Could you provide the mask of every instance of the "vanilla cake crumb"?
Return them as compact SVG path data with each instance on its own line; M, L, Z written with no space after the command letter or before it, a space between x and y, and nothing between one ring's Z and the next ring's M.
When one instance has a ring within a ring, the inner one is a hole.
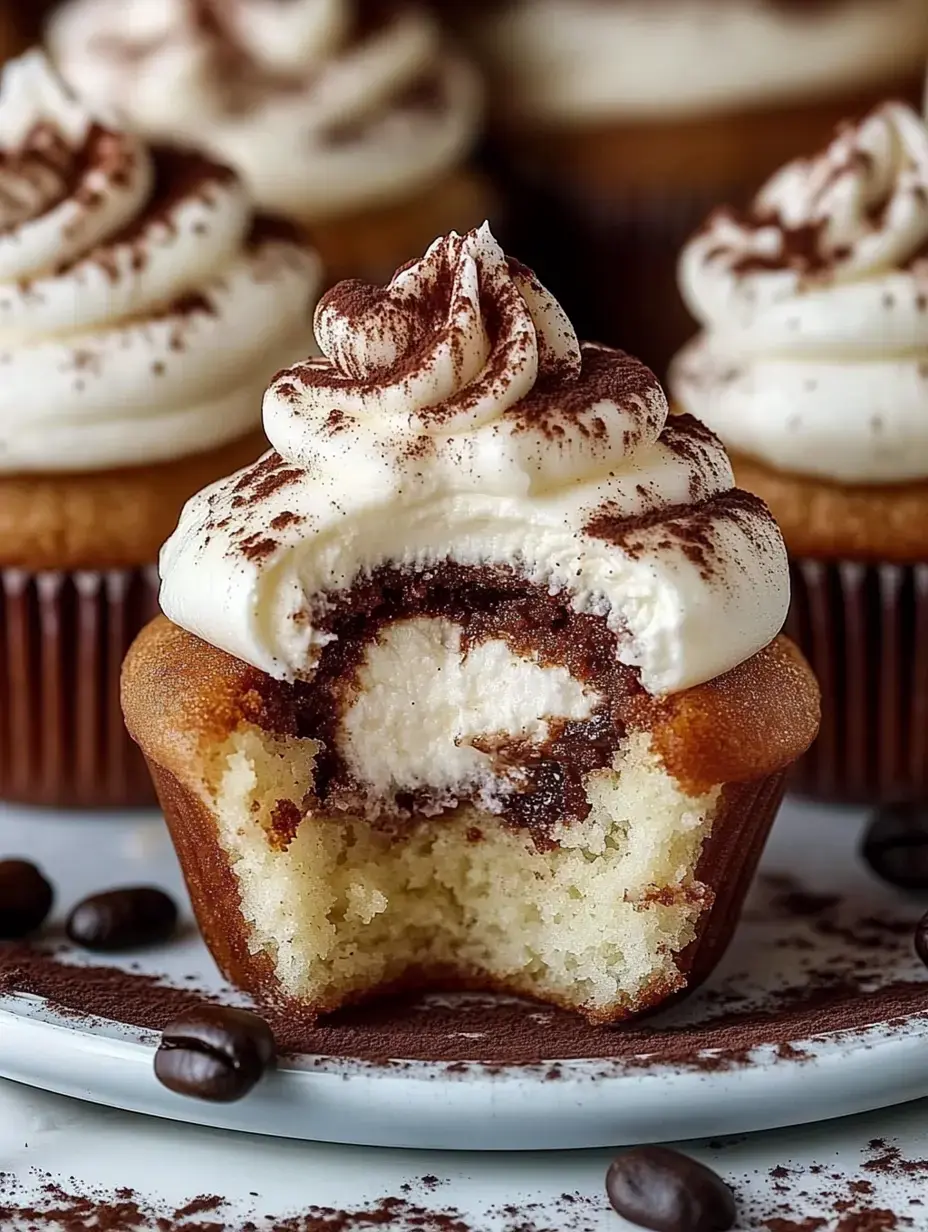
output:
M528 832L510 829L497 817L468 806L397 836L350 815L318 816L303 809L313 778L314 747L309 741L274 737L248 725L235 732L214 752L210 808L238 883L252 951L268 954L283 994L323 1010L417 974L453 972L578 1008L592 1018L610 1018L657 990L664 996L686 984L676 959L694 937L698 918L711 904L711 893L692 876L721 798L718 787L700 797L686 795L652 752L647 734L630 736L612 770L592 773L586 782L591 811L585 822L555 832L556 848L539 851ZM290 841L281 843L274 821L298 808L303 817Z

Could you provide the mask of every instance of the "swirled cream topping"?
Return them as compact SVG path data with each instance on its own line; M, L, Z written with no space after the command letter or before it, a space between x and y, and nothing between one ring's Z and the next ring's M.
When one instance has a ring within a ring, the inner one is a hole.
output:
M709 115L734 109L816 99L904 79L920 72L928 49L928 7L921 0L597 0L497 0L487 14L469 19L477 44L499 83L499 106L530 122L583 123L616 118L655 119Z
M228 169L186 152L150 152L137 138L99 122L65 90L40 52L11 63L3 74L0 97L0 472L86 470L152 463L212 448L260 427L255 409L269 375L306 350L311 334L309 317L319 279L315 257L269 228L255 228L246 191Z
M680 265L680 288L704 331L676 360L671 381L681 404L717 431L729 446L780 469L856 484L899 483L928 477L928 130L923 120L903 104L885 104L859 124L845 126L821 155L785 166L762 190L746 214L718 210L683 252Z
M580 344L563 310L527 269L506 257L486 227L437 241L422 260L400 270L386 289L345 282L323 297L315 317L322 357L281 372L264 397L265 427L275 449L254 466L194 497L162 554L162 606L173 621L278 679L310 681L334 634L330 615L384 571L432 585L442 569L501 570L544 595L563 595L573 611L603 618L612 632L619 661L638 670L644 688L659 695L711 679L754 654L777 634L789 604L785 548L771 516L758 500L736 490L725 452L712 434L688 416L669 420L666 398L650 371L622 352ZM401 662L430 640L414 621L381 644L382 660ZM463 665L451 631L429 624L437 672L448 657ZM468 688L463 666L442 676L451 688ZM566 715L587 704L577 691L563 695ZM387 668L381 660L367 665L373 679Z
M50 27L50 46L65 76L89 98L119 108L143 134L191 141L241 170L261 207L312 222L403 198L429 185L461 160L476 138L480 106L480 92L473 71L444 47L435 19L415 6L382 0L70 0Z

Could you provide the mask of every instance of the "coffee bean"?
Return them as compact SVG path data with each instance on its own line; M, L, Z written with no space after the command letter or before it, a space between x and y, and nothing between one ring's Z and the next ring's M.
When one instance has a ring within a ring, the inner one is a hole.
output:
M231 1102L246 1096L275 1059L275 1045L269 1025L256 1014L236 1008L206 1005L184 1014L164 1029L154 1063L155 1076L166 1087L178 1094L213 1102Z
M19 939L38 929L51 911L54 895L52 887L37 867L29 861L18 859L0 860L0 939Z
M155 944L169 939L176 927L178 913L175 902L164 892L152 887L126 887L91 896L81 901L72 911L67 921L67 935L74 943L91 950L111 952Z
M876 875L886 882L903 889L920 890L928 889L928 807L916 804L898 804L886 806L875 813L865 832L861 848L862 856Z
M613 1208L629 1222L656 1232L725 1232L734 1227L736 1216L735 1203L731 1190L714 1172L689 1157L664 1147L646 1146L628 1151L614 1161L607 1174L606 1191Z

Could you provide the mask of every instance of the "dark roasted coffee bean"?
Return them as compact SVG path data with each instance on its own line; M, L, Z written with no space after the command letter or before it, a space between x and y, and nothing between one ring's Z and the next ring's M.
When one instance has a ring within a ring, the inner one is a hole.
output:
M904 889L928 890L928 807L916 804L897 804L886 806L875 813L865 832L861 849L863 857L876 875L886 882Z
M663 1147L647 1146L630 1150L617 1158L608 1171L606 1183L607 1194L614 1209L629 1222L656 1232L726 1232L734 1227L736 1216L735 1203L731 1190L714 1172L689 1157Z
M130 949L162 942L170 938L176 927L178 911L175 902L164 891L151 887L126 887L91 896L79 903L72 911L67 921L67 935L75 943L87 949L109 952Z
M184 1014L166 1027L154 1061L155 1075L162 1084L178 1094L213 1102L232 1102L248 1094L275 1059L275 1046L270 1028L264 1020L251 1012L230 1007L206 1005Z
M52 907L54 893L50 884L35 865L28 861L20 859L7 859L0 861L0 939L19 939L38 929L47 917Z

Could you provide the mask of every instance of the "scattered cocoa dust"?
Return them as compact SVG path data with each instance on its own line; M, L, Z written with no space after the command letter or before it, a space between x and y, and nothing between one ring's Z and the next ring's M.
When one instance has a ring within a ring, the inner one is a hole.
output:
M228 1200L214 1195L201 1195L174 1209L143 1197L128 1187L111 1192L78 1189L72 1179L69 1188L46 1176L33 1173L28 1182L21 1183L11 1174L0 1173L0 1224L6 1232L356 1232L374 1227L390 1228L393 1232L480 1232L458 1208L424 1205L425 1197L389 1196L352 1210L310 1205L300 1211L271 1216L232 1214ZM567 1225L575 1232L595 1232L597 1204L577 1194L563 1194L555 1203L529 1203L493 1211L494 1225L502 1232L560 1232ZM401 1187L405 1194L433 1192L441 1184L437 1177L429 1176Z
M743 1201L738 1227L750 1228L754 1232L903 1232L907 1229L924 1228L928 1222L925 1199L918 1196L928 1175L928 1160L911 1160L904 1158L900 1148L883 1139L871 1140L862 1153L863 1159L853 1176L837 1170L834 1164L779 1165L769 1170L764 1179L763 1198ZM916 1186L910 1184L908 1196L899 1197L898 1179L917 1178L923 1183Z

